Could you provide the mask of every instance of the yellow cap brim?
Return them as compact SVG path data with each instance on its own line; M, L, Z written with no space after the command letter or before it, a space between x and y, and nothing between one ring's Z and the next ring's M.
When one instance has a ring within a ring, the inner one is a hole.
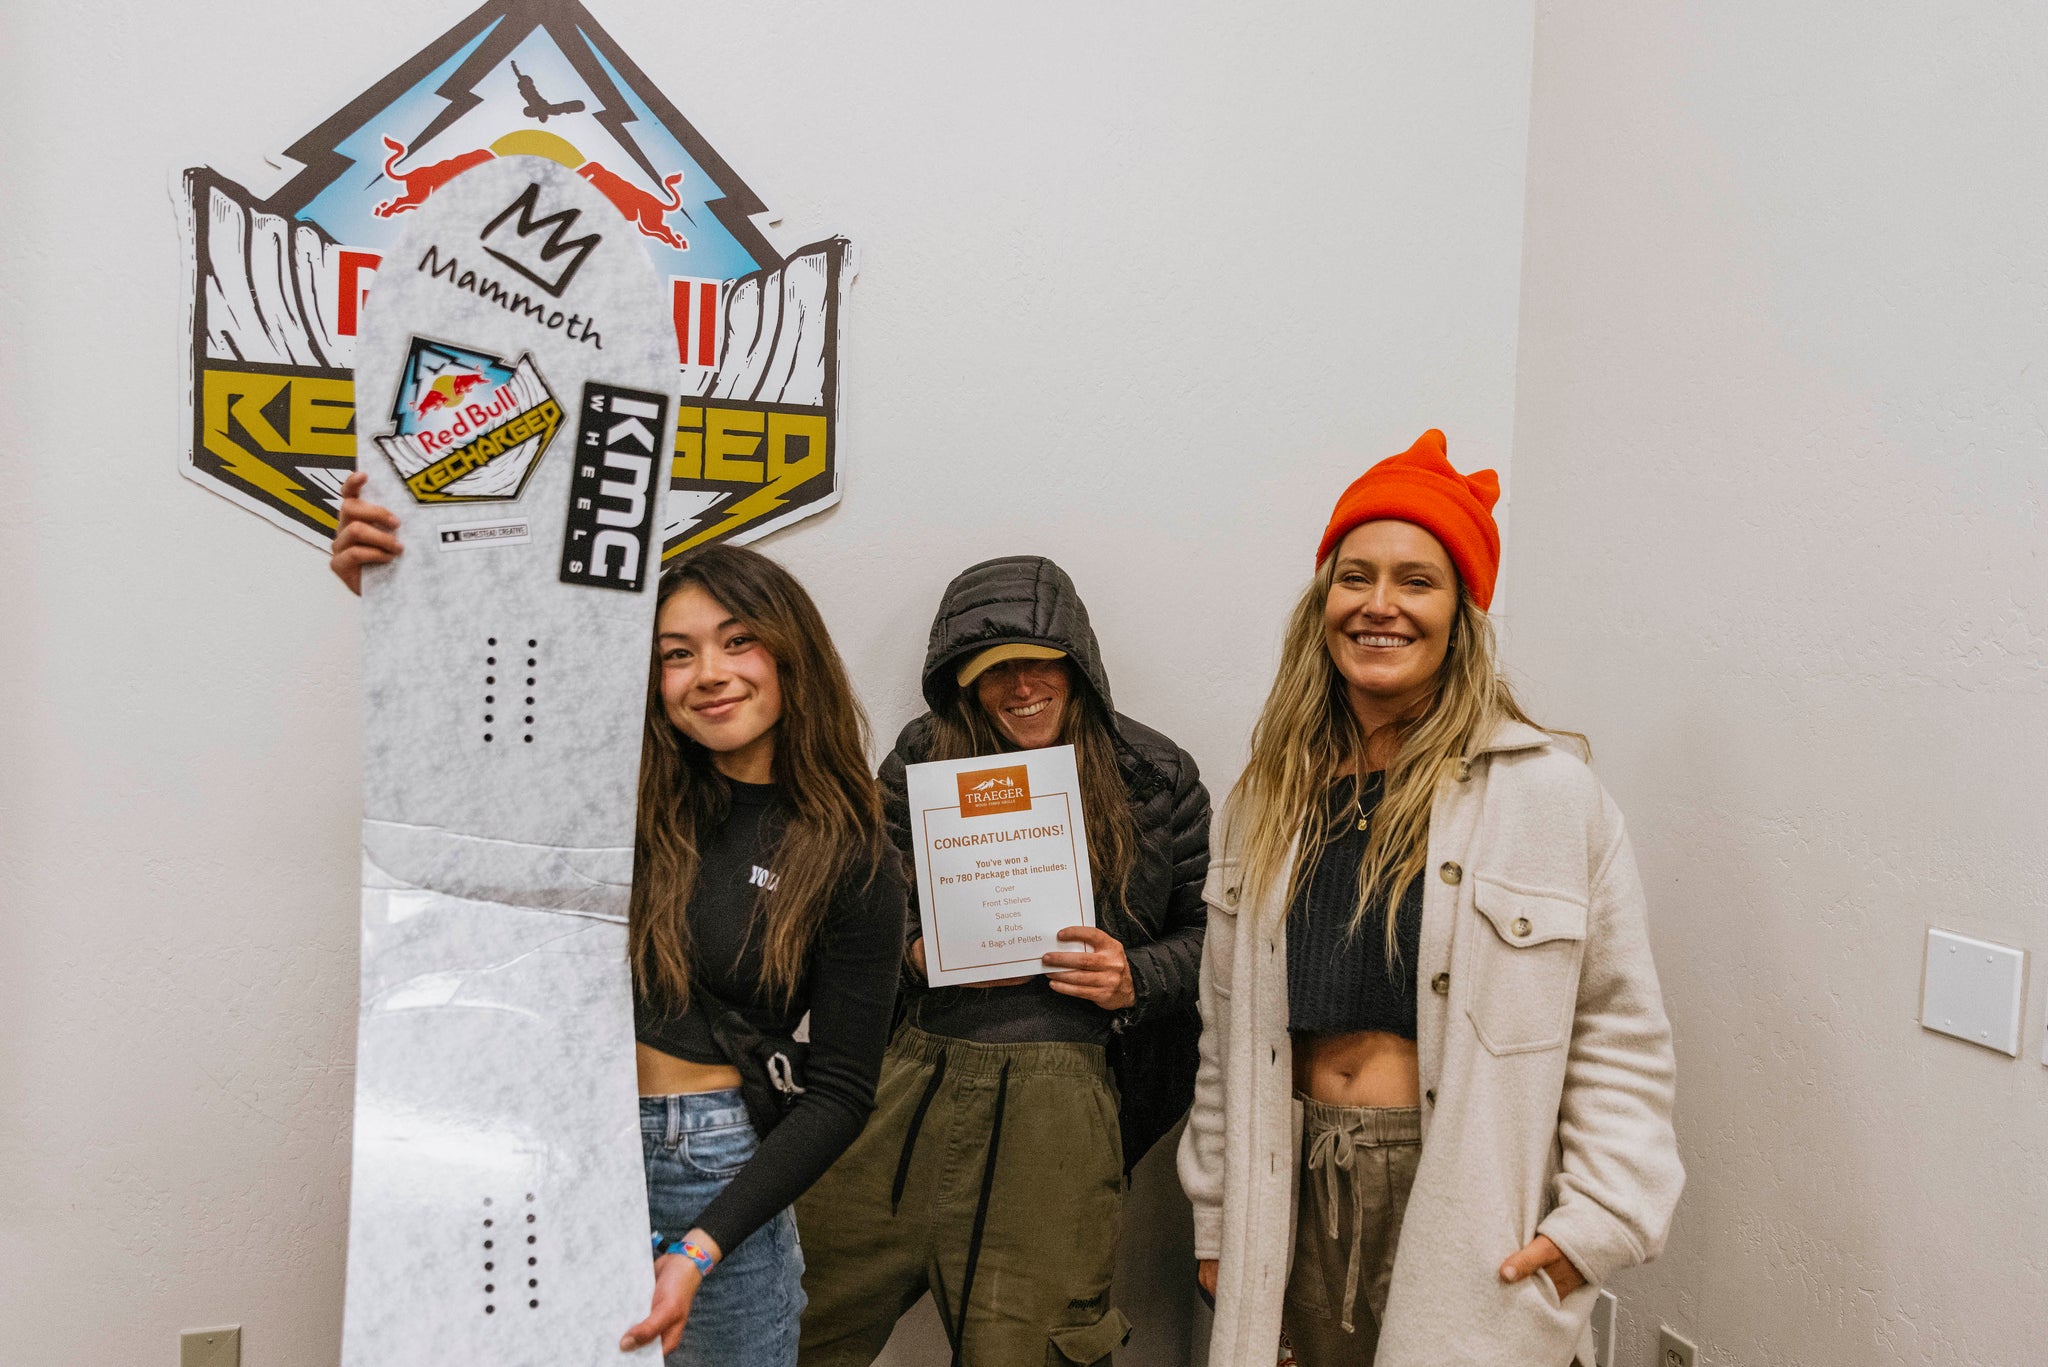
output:
M1027 643L1010 643L990 647L972 656L956 670L956 682L964 689L991 667L1009 660L1020 659L1048 660L1066 658L1066 652L1052 647Z

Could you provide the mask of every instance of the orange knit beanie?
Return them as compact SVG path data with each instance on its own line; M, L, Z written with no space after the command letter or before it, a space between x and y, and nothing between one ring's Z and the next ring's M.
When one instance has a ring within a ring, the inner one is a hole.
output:
M1500 534L1491 512L1499 497L1499 481L1495 470L1480 470L1469 476L1460 475L1448 462L1444 432L1433 428L1422 435L1407 452L1379 461L1350 485L1338 499L1316 554L1317 565L1358 525L1378 519L1404 520L1432 532L1448 552L1466 589L1480 608L1490 607L1500 560Z

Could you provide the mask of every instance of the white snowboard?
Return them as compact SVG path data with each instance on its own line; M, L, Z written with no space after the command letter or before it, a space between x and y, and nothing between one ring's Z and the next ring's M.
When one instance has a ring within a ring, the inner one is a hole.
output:
M361 1001L343 1365L347 1367L614 1367L621 1332L646 1314L653 1285L635 1087L626 929L638 763L678 374L663 293L631 226L598 192L552 161L512 155L473 169L436 193L388 256L365 308L357 355L358 467L370 475L365 497L400 513L404 556L363 576L364 792ZM658 1359L654 1345L625 1360Z

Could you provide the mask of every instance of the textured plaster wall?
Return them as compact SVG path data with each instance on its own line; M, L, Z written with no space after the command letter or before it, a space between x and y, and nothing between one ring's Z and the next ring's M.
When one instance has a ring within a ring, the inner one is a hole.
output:
M886 740L911 714L928 618L948 574L988 554L1046 551L1067 564L1093 606L1121 706L1190 745L1220 789L1235 773L1284 613L1333 494L1359 467L1439 423L1461 461L1504 464L1511 431L1531 28L1527 5L1184 4L664 4L597 0L600 20L778 212L784 246L843 231L864 251L847 321L844 505L766 543L813 586ZM0 1362L168 1362L180 1327L240 1321L250 1367L334 1361L340 1324L353 1056L358 715L354 606L307 547L176 474L184 273L167 183L178 166L254 164L456 20L467 3L155 6L15 0L0 18L0 577ZM1186 1214L1160 1155L1133 1194L1125 1297L1142 1321L1128 1363L1174 1363L1188 1350ZM929 1324L911 1329L893 1362L939 1362Z
M2044 563L2044 408L2048 408L2048 164L2040 153L2048 14L2038 7L1713 3L1542 5L1538 12L1516 434L1515 654L1541 719L1590 731L1598 767L1628 815L1644 870L1680 1059L1679 1131L1691 1177L1665 1260L1621 1282L1621 1367L1649 1367L1660 1319L1692 1334L1714 1367L2025 1367L2048 1358L2048 1079L2041 1060L2048 892L2042 821L2048 806L2048 563ZM1923 1032L1916 1025L1923 930L1931 922L2033 951L2021 1060Z

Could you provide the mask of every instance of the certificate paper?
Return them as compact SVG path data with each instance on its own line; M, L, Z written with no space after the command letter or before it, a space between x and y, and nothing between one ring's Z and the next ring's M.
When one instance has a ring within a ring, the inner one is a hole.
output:
M1071 745L907 766L906 774L928 982L937 987L1046 972L1039 956L1054 950L1086 950L1084 944L1057 941L1057 931L1074 925L1096 925L1075 751Z

